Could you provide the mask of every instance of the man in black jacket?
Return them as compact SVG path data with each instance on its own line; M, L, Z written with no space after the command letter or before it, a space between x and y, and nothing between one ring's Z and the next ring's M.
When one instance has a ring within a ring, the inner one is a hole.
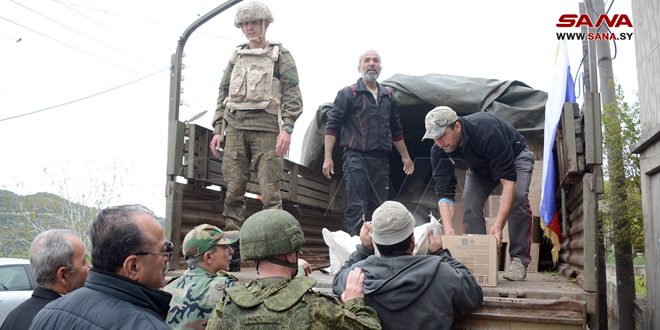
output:
M377 79L382 69L380 56L375 50L368 50L360 56L358 70L362 76L356 83L339 91L327 118L324 141L325 145L323 173L328 179L334 174L333 149L340 131L339 145L344 148L343 170L346 192L346 206L344 214L344 230L351 235L358 235L363 219L369 220L374 209L388 199L389 181L389 155L394 144L402 158L404 172L408 175L413 174L414 166L406 147L394 97L391 90L379 84Z
M452 222L454 211L454 200L456 180L454 173L456 167L469 169L466 175L462 199L464 210L463 223L467 234L485 234L496 235L498 247L501 243L503 226L509 221L509 252L511 256L511 265L503 277L509 280L524 280L526 276L526 267L530 261L531 227L532 219L528 196L534 162L534 154L528 150L525 138L512 126L500 118L490 113L480 112L459 118L453 110L446 106L439 106L429 112L425 119L426 134L422 139L433 139L435 143L430 152L436 196L438 200L438 206L446 234L454 234ZM501 183L502 193L495 222L490 228L486 228L483 207L485 201L493 190Z
M37 315L31 325L32 329L170 329L164 321L167 314L171 295L158 289L163 285L165 273L173 252L173 245L166 238L162 228L153 212L138 204L106 208L100 212L92 225L91 233L93 266L84 287L45 306Z
M30 267L38 286L33 292L31 297L19 305L10 312L2 325L1 330L13 330L28 329L36 314L48 303L66 294L83 286L88 274L89 266L86 257L85 247L79 236L74 231L63 229L52 229L39 234L34 238L29 251Z
M415 219L401 202L387 201L374 211L371 224L365 222L360 233L361 242L334 278L333 289L335 294L341 296L345 288L346 280L352 269L359 268L364 271L364 295L367 305L375 309L378 313L383 329L452 329L456 319L471 313L481 305L483 300L482 289L464 265L452 258L450 252L442 247L441 237L429 232L429 255L419 256L411 255L415 245L414 234ZM380 252L380 256L374 256L374 244Z

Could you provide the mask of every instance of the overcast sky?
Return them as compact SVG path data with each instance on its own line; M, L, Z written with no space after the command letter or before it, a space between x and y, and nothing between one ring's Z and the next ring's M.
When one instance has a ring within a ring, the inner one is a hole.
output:
M46 191L58 193L65 188L70 197L88 201L105 189L118 195L112 203L142 203L164 217L166 155L170 57L176 49L178 37L196 19L221 3L207 0L2 0L0 4L0 101L0 143L3 153L0 163L0 188L24 194ZM506 80L519 80L537 89L547 90L550 83L557 41L555 32L579 32L575 29L560 29L555 26L561 14L578 13L578 1L479 0L453 1L270 0L265 2L276 17L267 34L268 40L282 42L292 53L298 66L304 103L304 113L296 124L290 159L299 160L301 139L319 104L332 101L338 90L356 81L358 58L362 51L373 48L381 52L383 68L381 81L397 73L417 75L438 73ZM181 117L184 121L203 110L209 112L196 123L209 127L215 105L220 76L234 47L244 41L239 29L233 27L234 8L195 31L186 48ZM633 96L637 89L634 41L619 41L613 64L617 81L623 85L628 95ZM572 72L575 76L581 59L581 42L568 42ZM629 1L614 2L611 13L632 15ZM13 119L3 119L44 109L48 110ZM613 32L633 32L624 28Z

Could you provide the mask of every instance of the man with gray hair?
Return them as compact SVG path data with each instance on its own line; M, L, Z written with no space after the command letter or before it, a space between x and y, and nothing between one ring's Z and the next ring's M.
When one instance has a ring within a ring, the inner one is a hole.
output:
M225 288L234 286L237 278L225 272L229 270L233 250L230 245L238 240L238 231L222 231L218 227L208 224L203 224L195 227L187 233L183 241L183 252L189 267L182 275L165 286L163 290L173 295L166 322L172 329L204 329L211 313L217 304L225 295Z
M371 223L365 223L360 230L360 244L336 275L333 282L333 290L336 295L344 293L346 280L352 270L358 268L364 270L364 296L367 305L375 309L379 316L383 329L452 329L456 319L471 313L481 306L483 299L482 289L464 265L452 258L450 252L443 248L441 236L429 231L429 255L417 256L412 255L415 245L414 233L415 219L402 203L392 201L387 201L374 211ZM374 256L374 245L378 250L381 256Z
M102 209L92 224L91 233L93 267L83 287L47 305L40 311L32 322L31 329L170 329L164 322L171 297L169 293L159 290L163 285L165 273L173 252L173 244L166 239L163 229L152 211L140 205L125 205Z
M367 50L360 56L358 68L361 78L354 84L341 89L335 98L332 109L328 111L324 140L325 148L322 172L329 180L334 173L333 149L340 133L339 144L343 149L343 171L346 193L346 205L344 213L344 230L350 235L358 235L363 220L369 220L374 209L388 199L389 185L390 154L394 145L401 156L404 174L409 175L414 172L414 165L407 150L394 96L390 88L381 85L376 81L382 71L380 54L373 50Z
M9 313L0 329L28 329L36 314L48 303L66 294L83 286L88 274L89 266L87 261L85 247L79 236L75 232L65 229L52 229L36 235L31 245L29 253L30 267L38 286L33 292L31 297Z

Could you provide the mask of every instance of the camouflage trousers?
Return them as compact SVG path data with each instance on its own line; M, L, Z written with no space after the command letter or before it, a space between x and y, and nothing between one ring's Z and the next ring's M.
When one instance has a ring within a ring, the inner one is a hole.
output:
M227 185L227 190L224 205L225 230L239 230L246 217L246 202L245 195L248 181L250 177L250 166L253 164L260 188L261 199L264 209L277 208L282 209L280 190L280 184L283 168L283 158L277 155L275 150L278 133L237 129L228 125L226 133L222 167L222 173Z

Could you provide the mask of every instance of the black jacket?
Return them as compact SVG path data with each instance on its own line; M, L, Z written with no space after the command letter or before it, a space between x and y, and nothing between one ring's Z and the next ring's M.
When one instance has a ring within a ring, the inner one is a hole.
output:
M347 278L352 268L359 267L364 271L364 292L367 305L375 309L378 313L383 329L452 329L456 319L474 312L483 303L483 291L463 264L452 258L448 250L444 249L438 252L437 255L384 257L376 256L360 244L334 278L333 285L333 292L340 296L345 288Z
M519 153L527 148L526 141L523 135L518 132L515 128L496 115L484 112L480 112L465 116L459 119L462 129L463 146L448 154L435 144L431 149L430 154L435 184L434 189L437 197L454 199L456 180L454 173L454 168L470 169L479 179L498 181L503 178L512 181L516 181L516 172L514 163Z
M59 293L43 287L37 287L33 292L31 297L14 308L7 316L0 330L15 330L28 329L35 316L45 305L54 300L61 297Z
M92 269L83 288L78 289L47 305L37 314L32 323L30 329L157 329L170 329L164 321L168 311L171 295L166 292L149 288L139 283L117 275Z
M396 106L396 101L390 89L378 84L378 103L374 98L372 94L359 78L357 83L346 87L339 91L333 104L333 108L328 113L326 124L325 134L337 136L340 131L339 146L363 152L374 151L391 151L393 141L403 140L403 132Z

